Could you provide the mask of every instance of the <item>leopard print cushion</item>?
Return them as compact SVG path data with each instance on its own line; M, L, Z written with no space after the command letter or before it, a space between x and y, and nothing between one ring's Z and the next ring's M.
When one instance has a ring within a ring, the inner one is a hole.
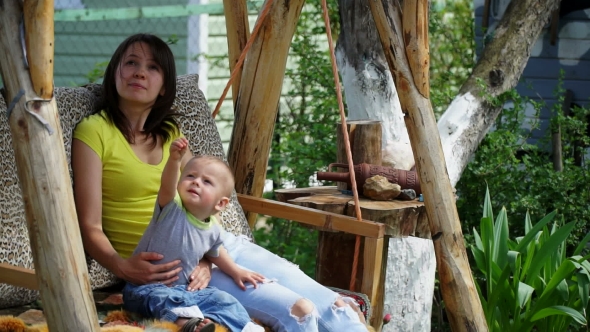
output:
M9 126L6 116L6 103L0 94L0 159L3 185L0 194L0 262L33 269L33 262L26 225L24 208L16 170L16 165ZM192 154L209 154L225 159L220 137L206 100L202 92L198 87L198 74L178 76L176 99L174 105L182 131L189 141ZM55 89L55 95L62 127L66 154L69 163L71 152L71 141L74 128L84 117L97 111L101 95L100 85L93 84L88 86L74 88L64 87ZM228 207L222 214L222 219L225 229L237 235L245 234L252 240L252 234L234 192ZM32 302L38 297L38 292L0 283L0 308L20 305ZM118 282L117 278L95 261L87 257L88 269L93 289L109 286Z

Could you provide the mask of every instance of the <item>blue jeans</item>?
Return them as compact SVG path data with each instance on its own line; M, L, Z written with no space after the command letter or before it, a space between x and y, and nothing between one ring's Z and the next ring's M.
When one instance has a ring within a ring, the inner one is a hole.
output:
M350 306L338 307L333 303L339 298L338 294L318 283L304 273L295 265L259 246L251 242L244 236L237 237L228 232L223 245L236 263L246 268L259 273L270 279L277 279L276 283L263 284L256 290L249 288L245 291L237 287L233 280L217 268L213 269L210 285L227 292L235 297L246 309L252 318L256 318L276 331L297 332L295 331L348 332L366 332L367 328L360 320L355 311ZM316 306L316 312L302 320L291 315L290 308L296 302L304 297L309 300Z
M251 320L243 306L230 294L212 287L208 287L202 290L191 292L187 291L185 286L178 286L168 287L162 284L149 284L138 286L127 282L123 290L124 309L148 317L174 322L180 318L189 318L200 317L194 312L201 312L206 317L226 326L233 332L240 332Z

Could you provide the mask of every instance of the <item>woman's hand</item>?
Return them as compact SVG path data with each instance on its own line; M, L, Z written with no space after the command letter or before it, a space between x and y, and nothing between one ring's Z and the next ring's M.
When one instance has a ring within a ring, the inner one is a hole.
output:
M194 291L203 289L208 286L209 282L211 279L211 263L206 259L202 259L197 266L193 271L190 276L190 282L187 289L189 291Z
M152 283L161 283L165 285L170 285L179 278L178 275L182 269L179 265L181 260L177 260L163 264L154 264L150 261L156 261L162 259L163 255L153 252L142 252L126 259L121 260L117 265L119 273L116 274L121 278L136 285L140 285Z

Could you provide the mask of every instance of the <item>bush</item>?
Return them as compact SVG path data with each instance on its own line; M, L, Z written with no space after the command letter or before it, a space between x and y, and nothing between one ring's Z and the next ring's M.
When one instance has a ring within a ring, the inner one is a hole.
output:
M494 130L487 134L480 145L473 159L468 165L456 187L458 196L457 206L468 241L473 241L469 230L474 227L482 207L474 204L484 193L488 186L493 194L492 201L495 209L505 206L508 213L516 219L524 219L528 212L533 219L539 219L555 209L557 220L577 221L575 227L568 239L568 251L572 252L573 248L588 232L588 224L590 220L590 191L587 185L590 178L590 166L576 161L580 146L588 141L588 133L584 130L588 124L586 120L588 109L577 108L573 110L574 117L563 117L559 104L554 111L553 123L561 125L563 152L563 171L558 172L553 169L550 152L550 131L546 132L546 137L533 145L526 143L532 132L538 125L534 122L531 129L522 129L526 103L533 102L519 96L515 91L511 91L495 102L504 103L510 102L513 106L505 108L496 122ZM514 225L513 234L521 234L523 230L522 225ZM555 94L564 96L559 86ZM533 104L538 111L543 104Z

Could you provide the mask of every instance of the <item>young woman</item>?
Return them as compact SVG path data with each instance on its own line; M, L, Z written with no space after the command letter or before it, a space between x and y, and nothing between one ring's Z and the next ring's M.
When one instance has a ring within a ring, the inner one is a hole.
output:
M163 168L168 157L171 142L182 135L172 117L171 107L176 93L176 73L173 56L167 44L157 37L147 34L129 36L115 51L106 70L103 85L104 106L102 111L83 120L75 130L72 151L72 165L74 173L74 194L85 250L96 260L120 278L138 285L149 283L171 284L176 280L181 269L178 261L162 264L151 263L164 258L159 253L147 252L132 255L152 216ZM253 317L277 331L368 331L354 310L334 292L315 282L294 265L241 237L228 234L224 247L237 264L277 281L282 287L280 292L266 287L240 289L231 278L211 266L207 260L201 261L192 273L188 289L202 289L209 284L227 292L237 298ZM188 152L183 159L182 167L191 156Z

